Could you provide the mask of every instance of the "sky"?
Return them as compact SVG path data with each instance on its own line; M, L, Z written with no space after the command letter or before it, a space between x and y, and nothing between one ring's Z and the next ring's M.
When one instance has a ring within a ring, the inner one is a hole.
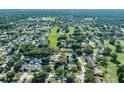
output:
M124 0L0 0L0 9L124 9Z
M0 9L124 9L124 0L0 0ZM29 84L2 84L1 82L0 91L2 93L42 93L40 92L47 93L124 93L124 88L123 84L116 84L116 85L112 83L110 84L105 83L103 84L75 84L77 85L71 84L60 84L62 85L56 84L52 84L52 87L51 84L30 84L30 87Z

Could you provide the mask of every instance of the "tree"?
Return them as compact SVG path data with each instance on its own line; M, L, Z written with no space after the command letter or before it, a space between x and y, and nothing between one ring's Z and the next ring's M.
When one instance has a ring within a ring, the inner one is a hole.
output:
M88 63L86 66L87 68L92 69L93 69L93 66L92 65Z
M88 55L92 54L93 52L93 47L89 46L87 46L84 50L85 54Z
M2 73L4 69L5 68L0 67L0 73Z
M82 54L82 50L80 49L76 49L75 51L78 56L81 56Z
M96 59L98 63L99 61L101 65L106 68L107 66L107 64L108 60L107 62L108 58L107 56L97 56Z
M4 30L7 29L11 29L15 26L13 24L5 23L7 24L2 24L0 25L0 29Z
M8 66L7 69L8 70L12 69L11 68L14 64L14 59L12 62L8 62L7 65Z
M61 28L60 26L57 30L57 33L59 33Z
M19 71L23 63L24 62L18 62L14 65L14 69L17 73Z
M4 60L3 59L3 57L0 57L0 61Z
M58 41L61 40L66 40L67 36L63 35L61 35L58 37Z
M85 82L88 83L95 83L95 79L93 74L90 72L89 73L85 73Z
M73 72L76 72L77 71L77 67L73 66L75 67L71 67L69 70Z
M0 81L5 82L6 80L6 76L2 76L4 77L0 77Z
M117 73L118 77L118 81L121 83L124 83L124 65L122 65L118 68Z
M72 74L68 76L67 77L66 82L69 83L75 83L75 76L76 75Z
M40 59L44 62L48 62L49 64L49 57L43 57Z
M59 46L60 48L61 43L59 40L57 43L58 48Z
M107 47L106 47L103 52L103 55L106 56L110 56L110 54L112 50L111 48Z
M12 82L12 78L14 77L16 73L13 71L11 71L6 74L7 80L7 82Z
M120 44L117 44L116 47L116 52L118 53L122 52L122 48Z
M48 74L46 72L42 71L38 73L34 73L34 75L32 76L34 76L32 80L32 83L44 83L46 78L47 78Z
M25 55L32 56L37 56L38 55L39 56L46 57L52 54L53 50L52 52L52 49L48 48L31 48L34 49L24 53Z
M63 74L63 70L59 68L59 69L56 70L56 72L58 75L62 75Z
M78 32L80 29L78 26L75 26L75 32Z
M77 55L74 53L72 53L71 57L75 59Z
M117 61L117 57L118 57L116 53L114 53L110 56L113 58L109 59L114 63L118 65L122 63L118 60Z
M15 72L13 71L11 71L7 73L6 76L7 78L11 78L15 76Z
M87 64L86 67L85 76L85 80L83 80L87 83L94 83L95 81L94 75L93 66L89 64Z
M26 52L32 50L34 47L35 46L31 44L33 43L26 43L28 44L23 44L19 47L19 51L22 52ZM18 48L17 45L16 48Z
M116 53L112 53L111 56L113 59L114 60L116 60L118 56Z
M69 28L66 28L65 31L65 33L68 33L69 32Z
M52 71L51 67L47 65L47 67L46 65L43 69L43 71L49 72Z
M112 45L115 45L116 41L117 40L113 39L108 42Z
M57 83L57 82L55 78L50 78L48 81L48 83Z
M72 44L72 48L75 52L75 49L80 49L81 48L78 43L74 43Z
M60 62L56 62L54 66L54 70L55 70L61 66L62 64Z

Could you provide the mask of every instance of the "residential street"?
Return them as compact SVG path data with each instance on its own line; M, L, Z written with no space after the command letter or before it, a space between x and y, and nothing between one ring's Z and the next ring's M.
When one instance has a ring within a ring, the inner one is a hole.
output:
M84 78L85 74L84 75L85 70L84 65L87 64L83 62L81 58L82 57L78 57L78 61L80 62L81 66L82 73L79 75L76 76L81 80L82 84L84 82Z

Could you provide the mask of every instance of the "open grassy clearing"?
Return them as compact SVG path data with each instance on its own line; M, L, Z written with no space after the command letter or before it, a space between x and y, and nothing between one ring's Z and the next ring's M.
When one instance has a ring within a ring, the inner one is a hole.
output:
M107 73L104 78L105 81L109 83L113 83L111 82L116 83L118 82L117 71L118 68L117 68L116 64L113 63L109 61L107 62L108 66L107 64L107 70L106 68ZM118 57L117 59L122 63L120 64L124 64L124 53L117 53ZM104 46L106 47L110 47L112 50L112 52L115 52L115 47L108 43L110 42L106 40L104 42ZM118 40L116 41L120 41L121 46L123 47L124 45L124 41L122 40Z
M70 26L69 29L69 33L68 31L67 35L70 35L74 33L75 27Z
M110 57L107 62L107 69L106 67L107 75L106 73L104 77L104 81L105 81L109 83L117 83L118 81L117 72L117 68L116 64L115 64L110 61ZM112 50L112 52L115 52L115 47L108 43L110 42L108 40L104 40L104 47L110 47Z
M75 27L69 26L69 32L68 33L60 32L59 31L59 35L70 35L74 33Z
M124 53L118 53L118 58L117 59L122 63L120 64L124 64Z
M117 53L118 57L117 59L122 63L120 64L124 64L124 48L122 53ZM116 40L119 41L121 46L122 46L123 49L124 47L124 40Z
M119 41L122 47L124 47L124 40L118 40L117 39L117 43Z
M56 17L55 19L55 17L43 17L44 22L45 21L48 21L55 22Z
M118 59L123 65L124 63L124 53L123 52L121 53L117 53L118 55ZM115 47L108 43L110 42L106 40L104 42L105 47L110 47L112 50L112 52L115 52ZM124 41L122 40L116 40L119 41L122 47L124 47Z
M106 72L108 72L104 75L103 80L104 81L108 83L117 83L118 82L117 71L118 68L117 68L116 64L115 64L110 61L110 57L109 57L106 63L107 63L106 68L104 66L104 62L98 62L100 70L101 69L105 69Z
M106 63L108 64L106 69L107 73L106 75L105 73L104 79L106 82L111 83L117 83L118 82L117 71L118 68L117 68L116 64L113 63L109 61Z
M57 40L60 34L61 35L69 35L74 33L74 30L75 28L71 26L70 28L69 26L70 31L67 33L57 33L57 31L59 27L58 26L54 26L56 27L52 28L50 33L48 39L50 42L50 46L51 48L55 48L57 44Z
M115 51L115 47L108 43L110 42L108 40L104 40L104 47L108 47L112 49L112 53L113 52Z
M88 18L84 18L83 20L88 21L92 21L94 19L90 17L86 17Z
M59 27L58 26L54 26L56 27L52 28L48 38L49 42L50 40L50 45L49 45L51 48L55 48L57 44L58 35L57 30Z
M105 69L107 73L104 75L103 79L105 82L112 83L117 83L118 81L117 70L118 68L116 64L110 61L110 57L108 57L108 59L106 63L107 63L106 69L104 66L105 66L103 62L98 62L100 70L101 69ZM104 47L110 47L112 49L112 53L117 51L115 51L115 46L112 46L111 43L110 45L108 40L104 40ZM118 60L122 63L120 64L124 64L124 53L117 53L118 55ZM96 55L98 50L96 49L95 49L94 52ZM120 42L123 47L123 45L124 43L121 41Z
M86 26L84 25L80 27L83 29L95 30L97 28L92 26Z

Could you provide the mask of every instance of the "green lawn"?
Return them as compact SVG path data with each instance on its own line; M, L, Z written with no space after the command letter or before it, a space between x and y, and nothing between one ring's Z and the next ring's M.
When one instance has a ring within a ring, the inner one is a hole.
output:
M120 64L124 64L124 53L117 53L118 55L118 60L122 63ZM105 40L104 41L105 45L104 43L105 47L110 47L112 50L112 52L115 52L115 47L110 44L109 45L109 41ZM116 41L120 41L121 46L124 47L124 41L122 40L118 40Z
M118 53L118 60L122 63L120 64L124 64L124 53L122 52L123 53ZM124 47L124 40L116 40L119 41L122 47ZM123 49L123 51L124 51L124 50Z
M106 75L105 73L104 79L106 82L111 83L117 83L118 82L117 71L118 68L117 68L116 64L115 64L111 62L110 61L110 57L108 61L107 60L107 64L108 64L106 69L107 73ZM104 40L104 47L110 47L112 50L112 52L115 52L115 47L108 43L110 42L108 40ZM110 79L109 77L110 75Z
M45 21L48 21L55 22L55 19L57 18L51 17L43 17L44 22Z
M83 25L83 26L80 27L83 29L95 30L96 28L96 27Z
M50 46L51 48L55 48L57 44L58 35L57 30L59 27L58 26L54 26L56 27L52 28L50 33L48 39L50 42Z
M115 47L108 43L110 42L108 40L104 40L104 47L108 47L112 49L112 53L113 52L115 51Z
M70 26L69 28L69 32L68 33L60 32L59 31L59 35L70 35L74 33L75 27Z
M57 40L60 34L61 35L69 35L74 33L74 30L75 28L71 26L68 28L70 29L69 33L57 33L57 29L60 27L56 26L53 28L52 28L50 33L48 39L50 42L50 46L51 48L55 48L57 44Z
M105 73L104 79L106 82L111 83L117 83L118 82L117 71L118 68L117 68L116 64L113 63L109 61L106 63L108 64L106 69L107 73L106 75ZM110 75L110 79L109 77Z
M69 33L68 31L67 35L70 35L74 33L75 27L70 26L69 29Z
M98 62L100 70L101 69L104 69L108 72L104 75L103 80L104 81L108 83L117 83L118 81L117 72L117 68L116 64L115 64L111 62L110 61L110 57L107 62L105 63L107 63L107 67L105 69L104 64L101 64L104 62ZM107 76L111 76L111 78L110 78Z
M124 47L124 40L116 40L119 41L122 47Z
M106 69L108 73L105 75L104 79L106 82L113 83L117 83L118 82L117 78L118 80L117 73L117 69L118 69L116 65L116 64L113 63L109 61L107 62L108 64L107 69ZM106 47L110 47L112 50L112 52L115 52L115 47L108 43L110 42L108 40L104 40L104 46ZM124 64L124 53L116 53L118 54L118 58L117 59L122 63L120 64ZM124 41L120 40L116 40L121 42L120 43L123 47L124 45ZM110 77L112 78L108 79L108 75L112 76Z
M94 18L86 17L88 18L83 18L83 20L90 21L88 20L92 21L93 19Z
M118 60L122 63L120 64L124 64L124 53L118 53Z
M103 65L105 65L101 63L103 62L98 62L99 66L100 69L104 68L106 71L107 72L104 76L103 79L105 82L112 83L117 83L118 82L117 69L118 69L117 65L113 63L110 61L110 56L109 58L106 63L107 63L107 67L105 69L104 67ZM108 40L104 40L104 47L110 47L112 50L112 52L117 52L115 50L115 46L112 46L111 43L110 45ZM124 64L124 53L116 53L118 54L118 58L117 59L122 63L120 64ZM118 40L116 41L120 41L121 45L124 46L124 41L122 40ZM94 53L97 53L97 49L94 49Z
M50 20L51 22L55 22L55 19L57 18L51 18Z

